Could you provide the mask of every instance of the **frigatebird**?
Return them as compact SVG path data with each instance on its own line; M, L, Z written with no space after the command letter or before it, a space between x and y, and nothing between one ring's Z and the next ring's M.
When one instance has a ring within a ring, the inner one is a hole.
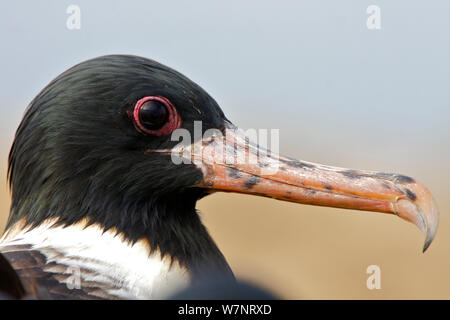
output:
M6 230L0 243L1 291L15 298L30 297L49 299L130 299L165 298L205 276L218 275L224 279L235 279L224 257L208 233L195 208L198 200L213 192L220 191L250 194L305 204L391 213L417 225L426 235L424 250L428 247L436 232L439 214L433 198L425 186L406 175L345 169L316 164L274 154L252 142L226 118L216 101L196 84L178 72L152 60L131 55L108 55L85 61L65 71L46 86L30 103L17 130L9 156L9 180L13 198ZM179 139L186 132L192 140L185 144L174 138L176 132ZM194 132L197 123L201 123L200 134ZM243 161L228 161L223 158L239 159Z

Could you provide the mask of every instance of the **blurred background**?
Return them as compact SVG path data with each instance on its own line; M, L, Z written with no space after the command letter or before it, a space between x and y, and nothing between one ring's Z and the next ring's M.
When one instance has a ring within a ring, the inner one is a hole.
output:
M280 152L301 159L335 166L403 173L414 177L427 185L434 195L441 212L440 226L435 241L424 255L421 251L424 237L416 227L391 215L291 204L263 198L232 194L215 194L199 202L198 207L205 223L238 277L260 285L287 299L450 299L450 293L450 93L450 2L445 0L297 1L112 1L46 1L1 1L0 6L0 124L0 231L4 228L9 209L9 193L6 181L7 157L14 133L29 102L49 81L74 64L100 55L117 53L138 55L154 59L179 71L196 82L212 95L235 125L245 128L280 128ZM366 269L370 264L381 267L381 290L368 290ZM66 25L68 5L78 5L81 12L81 29L69 30ZM380 7L381 29L369 30L366 25L368 5Z

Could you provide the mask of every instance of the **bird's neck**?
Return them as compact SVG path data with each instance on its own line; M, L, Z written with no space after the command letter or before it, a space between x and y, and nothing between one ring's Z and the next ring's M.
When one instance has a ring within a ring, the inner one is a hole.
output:
M197 194L175 194L173 198L159 198L158 201L108 206L109 211L103 211L101 206L91 206L93 210L86 215L74 220L74 215L68 212L38 221L29 221L25 218L18 220L8 228L6 235L10 238L16 233L27 234L27 238L33 239L32 244L36 245L43 241L41 237L52 235L51 246L56 247L68 248L72 247L77 253L82 248L86 249L89 254L95 252L115 253L122 252L119 256L123 263L133 268L133 262L128 261L127 256L136 254L149 259L147 262L150 273L155 274L169 272L173 266L178 266L178 270L185 270L192 281L210 274L233 278L233 274L222 254L208 233L195 209ZM112 240L115 244L113 251L103 249L109 246ZM100 255L101 259L109 264L109 257ZM158 272L151 270L152 266L157 266ZM104 201L114 205L113 199ZM68 251L69 256L74 254Z
M21 228L17 226L8 230L0 242L0 251L7 254L24 255L28 252L39 261L46 261L39 265L34 265L47 274L47 278L52 278L58 281L60 290L97 288L91 295L101 298L150 299L166 298L192 282L192 276L189 270L170 257L162 255L159 250L151 250L148 242L144 239L132 243L123 237L117 230L111 229L105 232L99 224L89 224L85 220L66 227L58 225L54 219L50 219L34 228Z

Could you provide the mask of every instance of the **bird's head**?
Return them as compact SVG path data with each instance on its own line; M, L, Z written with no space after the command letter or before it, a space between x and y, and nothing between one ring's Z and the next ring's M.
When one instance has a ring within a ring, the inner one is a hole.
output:
M223 131L226 119L216 102L200 87L179 73L154 61L134 56L112 55L90 60L77 65L64 72L43 89L30 104L17 131L9 158L9 175L12 192L12 203L8 227L25 218L27 224L36 225L49 218L57 218L61 223L70 224L85 218L101 224L107 228L118 228L134 240L140 237L154 221L149 213L163 222L171 212L180 212L171 207L186 207L186 212L195 207L196 200L204 195L203 190L190 187L202 180L202 172L195 165L177 165L166 155L151 153L152 150L173 148L178 142L171 139L172 132L178 128L193 132L194 120L202 120L203 131L213 127Z
M414 223L426 233L426 247L431 242L437 229L438 211L428 190L414 179L401 175L335 168L278 156L248 141L226 118L214 99L197 85L181 74L152 60L133 56L111 55L90 60L77 65L61 74L39 93L29 106L17 131L9 159L9 175L12 191L12 204L8 227L21 220L34 226L50 218L56 218L60 223L69 224L85 219L100 224L106 229L115 228L134 241L153 232L149 237L156 241L155 234L170 234L161 246L168 245L170 238L186 238L185 242L194 241L195 236L184 236L178 227L195 232L192 221L198 222L195 206L196 200L213 191L237 192L265 196L293 202L392 213ZM184 137L183 145L173 136L177 133L177 138ZM201 122L200 131L196 132L196 124ZM186 132L190 140L186 145Z

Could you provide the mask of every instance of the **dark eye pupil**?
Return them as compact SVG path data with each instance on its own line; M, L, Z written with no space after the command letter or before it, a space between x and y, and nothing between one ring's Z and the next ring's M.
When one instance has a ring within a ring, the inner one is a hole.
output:
M139 113L139 119L142 125L146 128L150 130L157 130L163 127L167 121L169 114L167 109L165 105L158 101L152 100L144 103L141 107Z

